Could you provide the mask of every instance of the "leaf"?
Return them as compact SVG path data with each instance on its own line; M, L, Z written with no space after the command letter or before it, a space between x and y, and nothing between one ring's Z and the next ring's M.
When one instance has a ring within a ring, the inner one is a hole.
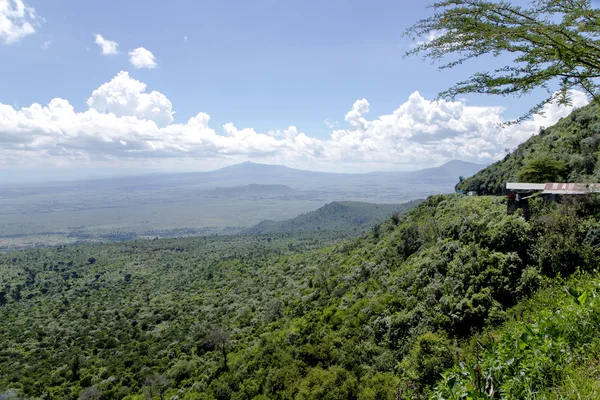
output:
M584 291L577 299L579 305L583 305L586 301L588 296L588 292L586 291Z
M523 350L529 346L530 336L529 334L524 332L520 337L519 340L519 346L520 350Z
M452 376L449 380L448 378L448 386L450 389L451 390L453 389L456 383L456 376Z
M538 333L539 333L537 329L535 329L529 325L527 323L525 326L525 329L529 335L534 336L534 337L538 335Z
M577 289L572 287L569 287L568 289L568 293L573 297L576 299L579 298L580 294L580 290Z

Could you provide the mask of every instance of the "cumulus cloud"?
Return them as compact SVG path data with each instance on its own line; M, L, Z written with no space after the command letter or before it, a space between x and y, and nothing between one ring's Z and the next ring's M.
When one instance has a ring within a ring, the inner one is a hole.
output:
M437 165L455 158L477 162L490 162L503 157L505 148L511 148L538 132L540 126L550 126L569 113L573 108L552 104L545 106L545 116L536 115L533 120L499 130L498 124L502 122L502 108L470 106L460 101L432 101L415 92L394 111L374 118L368 118L369 104L366 99L357 100L345 117L347 129L332 129L329 139L314 138L292 126L285 129L261 133L249 127L240 128L229 122L218 131L211 127L209 114L201 112L182 123L173 123L172 104L165 95L155 91L146 94L146 85L123 72L93 92L87 103L90 109L78 113L67 100L55 98L46 106L36 104L19 109L0 103L0 164L11 164L43 159L62 164L82 162L114 161L146 163L152 160L174 159L201 162L208 160L247 160L284 163L302 167L317 165L321 168L363 171L376 169L419 168ZM588 103L584 93L572 92L573 106L578 107Z
M102 54L105 55L111 55L118 54L118 45L119 47L118 42L105 39L102 35L96 33L95 38L95 42L101 49Z
M127 72L122 71L114 78L109 82L104 84L92 93L92 96L86 101L89 107L101 113L111 113L118 117L130 116L134 116L141 120L150 120L161 126L169 124L173 121L173 117L172 104L166 96L156 91L149 93L145 93L146 88L146 84L131 78Z
M142 47L137 48L129 53L130 58L130 62L134 67L139 69L144 68L152 69L157 67L157 62L156 64L155 56L148 50Z
M367 100L363 98L363 99L356 101L353 106L351 111L350 111L345 115L345 119L351 126L356 127L361 127L364 129L367 125L367 121L363 117L363 115L369 112L369 104Z
M36 32L36 27L40 18L36 14L34 8L28 6L21 0L0 0L0 40L7 44L15 43L24 37L32 34Z

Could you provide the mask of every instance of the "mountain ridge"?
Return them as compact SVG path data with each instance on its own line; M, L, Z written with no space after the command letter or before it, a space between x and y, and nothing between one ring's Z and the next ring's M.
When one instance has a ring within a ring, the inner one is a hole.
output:
M400 204L381 204L351 201L334 201L314 211L302 214L294 218L281 221L266 220L240 232L244 234L276 234L297 232L326 231L346 232L350 234L359 234L396 214L403 213L417 206L423 200L415 200Z
M295 171L318 174L339 175L361 176L373 174L408 174L439 169L459 165L466 166L470 168L485 168L487 164L479 164L461 160L451 160L438 166L412 170L387 171L379 170L368 172L343 172L321 171L310 170L290 167L282 164L273 164L259 163L248 161L234 164L212 170L202 171L160 172L143 173L139 174L118 175L110 177L106 177L85 179L73 179L37 181L18 183L0 183L0 187L19 186L24 187L38 185L45 185L80 184L86 182L126 181L144 178L161 178L173 176L183 176L209 174L220 172L242 171L250 169L260 170L271 169L290 172Z
M251 184L289 184L293 182L295 190L321 188L341 188L350 193L356 193L365 187L375 185L386 189L391 184L395 185L402 184L411 185L408 191L414 190L413 184L443 186L444 191L451 191L458 180L459 176L470 176L482 169L483 165L454 160L434 168L412 171L397 171L361 173L341 173L312 171L291 168L283 165L263 164L248 162L236 164L212 171L200 172L156 173L145 175L88 180L84 181L67 181L13 185L0 185L0 197L12 197L18 194L61 193L70 191L115 190L127 190L170 189L176 187L185 187L203 189L212 189L225 186L241 186ZM440 188L433 190L429 189L431 194L441 193Z

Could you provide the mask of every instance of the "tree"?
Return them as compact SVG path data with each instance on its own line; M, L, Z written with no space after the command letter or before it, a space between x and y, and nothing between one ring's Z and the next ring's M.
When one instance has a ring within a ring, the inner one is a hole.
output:
M79 355L76 354L73 358L73 359L70 366L71 370L71 380L75 382L76 380L77 382L80 378L80 360Z
M521 168L517 174L517 180L520 182L530 182L541 183L561 181L568 171L568 169L564 161L556 159L550 155L545 155L530 160Z
M592 8L591 0L533 0L528 8L513 5L505 1L469 0L441 0L429 6L435 10L433 16L419 21L404 33L417 43L405 56L420 54L434 62L439 62L451 55L457 56L440 65L440 69L452 68L472 59L487 55L498 56L502 54L514 55L513 63L487 72L479 72L439 94L440 98L453 99L457 96L472 93L499 95L524 95L537 88L545 88L550 94L521 117L519 121L538 113L547 102L557 101L561 104L570 104L569 90L577 88L584 90L592 100L600 103L600 85L597 80L600 76L600 10Z
M144 392L145 398L150 399L154 399L155 396L158 396L162 400L164 399L164 395L170 386L172 382L168 378L160 374L156 374L147 377L144 382Z
M221 352L223 359L223 369L227 371L227 348L229 345L231 335L226 329L219 325L215 325L205 338L205 341L212 345Z
M98 400L102 398L103 392L99 390L96 386L92 386L82 391L79 398L81 400Z
M442 333L437 333L427 332L419 337L408 355L399 363L398 368L412 384L416 384L419 390L434 384L442 372L456 362L452 342Z
M17 392L12 389L9 390L5 392L1 393L0 394L0 400L16 400L21 398L21 397Z

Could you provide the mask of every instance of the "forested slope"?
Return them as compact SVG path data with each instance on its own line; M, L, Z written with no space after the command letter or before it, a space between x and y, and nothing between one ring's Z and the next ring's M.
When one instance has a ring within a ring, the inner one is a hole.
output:
M273 234L299 232L322 231L338 232L342 235L357 235L397 213L405 212L420 204L422 200L416 200L401 204L381 204L350 201L339 201L330 203L316 210L285 221L274 221L270 220L264 221L244 231L243 234Z
M461 349L463 362L444 373L431 398L454 400L469 398L476 399L504 398L509 399L600 399L600 365L597 360L600 353L600 337L597 333L600 328L600 276L596 273L581 273L568 280L557 279L547 288L537 293L533 299L523 302L511 310L509 322L499 329L489 329L475 336Z
M458 188L467 191L475 190L480 194L489 194L498 195L504 193L506 182L585 182L597 182L600 178L600 109L597 104L592 104L576 110L553 126L546 129L541 129L539 134L530 138L502 160L481 171L458 185Z
M319 237L242 237L163 240L25 251L0 255L1 296L0 317L0 389L16 390L30 397L74 398L102 394L102 398L132 398L164 392L164 398L207 399L370 399L419 398L427 395L443 371L456 363L462 341L486 327L506 321L508 309L529 296L549 279L595 268L600 256L600 226L595 218L599 206L593 199L575 204L532 204L533 217L529 222L507 214L502 197L467 197L448 195L432 197L406 214L393 217L361 237L317 250Z

